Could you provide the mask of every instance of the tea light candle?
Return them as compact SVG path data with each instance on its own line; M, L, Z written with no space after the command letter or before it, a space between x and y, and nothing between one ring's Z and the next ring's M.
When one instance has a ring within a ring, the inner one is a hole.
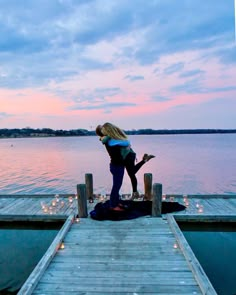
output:
M47 213L48 211L48 207L46 205L43 209L44 213Z
M44 211L46 205L42 202L41 203L41 207Z
M178 248L178 244L176 243L174 243L173 248L176 249Z
M64 249L65 247L64 243L62 242L60 245L60 249Z
M201 205L199 205L198 211L199 213L203 213L203 206Z
M189 205L189 201L187 200L186 199L185 204L188 208Z
M52 201L51 203L54 208L56 205L56 200L52 200Z
M69 203L72 203L73 202L73 198L74 197L70 196L68 198Z
M162 200L165 201L166 199L166 195L162 195Z
M55 197L56 202L59 202L59 194L56 194Z
M183 195L184 202L187 198L188 199L187 195Z

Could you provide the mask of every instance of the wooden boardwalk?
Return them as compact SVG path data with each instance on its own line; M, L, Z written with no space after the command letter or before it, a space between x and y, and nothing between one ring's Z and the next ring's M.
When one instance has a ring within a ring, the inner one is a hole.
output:
M60 198L60 202L49 212L43 212L42 204L50 204L53 196L0 196L0 220L39 220L68 219L52 244L21 289L18 294L65 295L71 294L86 295L99 295L118 294L122 295L159 294L216 294L212 286L176 224L175 219L184 220L223 220L236 221L236 196L188 196L187 201L181 196L167 196L167 201L178 201L183 204L188 203L187 210L174 214L164 215L160 218L145 217L132 220L115 222L109 221L95 221L89 218L83 218L77 224L73 217L77 212L77 200L69 201L68 195ZM58 249L63 240L65 249ZM89 204L89 212L95 204Z
M202 294L198 285L180 249L174 247L176 240L167 222L160 218L141 218L136 220L116 222L107 221L103 222L95 222L90 219L82 219L80 223L73 224L64 240L65 248L59 251L40 280L32 294L59 294L91 294L95 295L116 294Z

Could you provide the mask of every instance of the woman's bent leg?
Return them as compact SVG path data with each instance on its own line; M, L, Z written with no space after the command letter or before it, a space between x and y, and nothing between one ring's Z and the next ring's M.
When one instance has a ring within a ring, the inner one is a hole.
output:
M113 184L110 196L110 206L113 208L117 207L119 203L119 199L120 197L119 192L122 185L124 173L124 166L119 166L111 164L110 165L110 172L112 173L113 177Z
M136 171L135 170L135 162L136 154L134 153L129 153L125 159L125 167L128 174L130 178L133 192L137 192L137 179L135 175Z

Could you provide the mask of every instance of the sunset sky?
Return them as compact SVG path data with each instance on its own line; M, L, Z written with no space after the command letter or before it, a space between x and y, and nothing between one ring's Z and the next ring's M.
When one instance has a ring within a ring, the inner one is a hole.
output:
M92 130L99 124L109 121L126 130L143 128L162 129L211 128L236 129L236 45L234 0L12 0L0 0L0 128L25 128L23 127L62 129L68 130L81 128Z

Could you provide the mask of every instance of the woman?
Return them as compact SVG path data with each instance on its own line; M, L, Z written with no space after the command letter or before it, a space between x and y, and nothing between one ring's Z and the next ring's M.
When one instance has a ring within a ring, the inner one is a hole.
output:
M131 181L133 193L132 195L132 199L139 198L139 193L137 189L137 184L138 186L136 175L135 175L140 168L147 162L156 156L152 155L144 154L144 155L141 161L136 164L135 163L136 158L136 154L132 149L130 145L130 143L127 136L123 130L122 130L118 127L110 123L106 123L102 126L101 130L101 134L105 135L101 138L101 139L103 143L109 147L116 146L120 146L121 148L121 154L124 160L124 165L129 176Z
M104 143L105 146L110 157L110 171L113 177L113 182L112 189L110 195L110 209L116 211L124 211L123 207L119 202L120 197L119 192L122 185L124 173L125 166L124 165L124 160L121 154L121 147L117 145L115 146L109 146L108 143ZM102 126L98 125L96 129L96 134L100 136L100 140L104 135L101 130L102 130Z

